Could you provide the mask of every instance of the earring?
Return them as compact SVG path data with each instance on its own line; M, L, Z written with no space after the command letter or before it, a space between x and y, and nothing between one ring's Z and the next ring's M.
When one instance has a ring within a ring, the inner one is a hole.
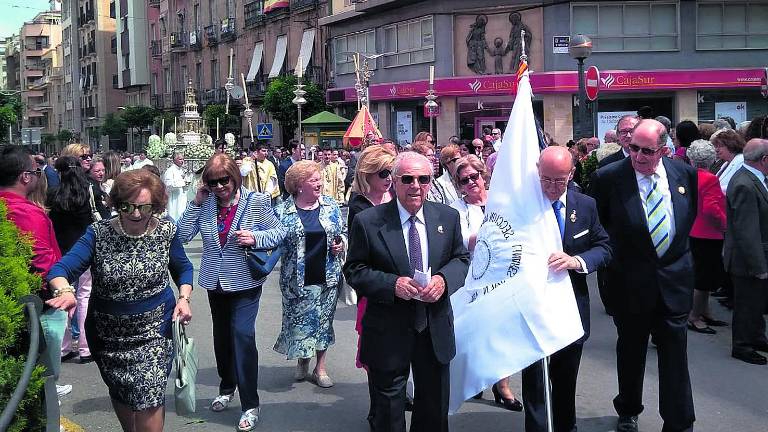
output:
M302 192L303 194L303 190L300 189L298 192L301 194Z

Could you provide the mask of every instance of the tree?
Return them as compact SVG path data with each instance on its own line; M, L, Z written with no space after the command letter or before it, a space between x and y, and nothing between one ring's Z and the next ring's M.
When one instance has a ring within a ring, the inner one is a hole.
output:
M19 94L10 95L4 94L0 94L0 141L4 141L7 140L7 132L9 127L17 124L19 119L21 118L23 105Z
M210 131L209 135L215 138L216 120L218 117L220 124L220 137L223 138L224 133L228 131L240 132L240 123L237 115L233 114L237 112L235 107L230 106L230 114L226 114L226 106L221 104L210 104L204 108L203 116L206 126Z
M157 115L157 112L154 108L146 106L129 106L124 109L121 117L122 117L125 123L126 127L135 130L136 133L140 134L142 129L151 125L154 119Z
M172 131L173 124L176 117L175 113L171 112L159 112L154 119L154 126L156 130L156 133L160 136L167 132ZM164 130L160 131L163 127L163 119L164 121Z
M126 133L127 127L126 123L120 114L116 113L110 113L105 116L103 124L101 126L101 131L102 135L107 135L111 138L119 138L123 137Z
M58 132L57 137L58 141L62 144L68 144L73 137L74 134L73 134L71 130L65 129L63 129Z
M297 83L296 77L292 74L284 76L281 76L270 82L265 94L263 108L277 121L278 121L283 129L283 134L284 138L293 136L296 128L298 128L297 107L292 101L295 96L293 92ZM302 108L302 117L307 118L324 110L328 109L325 99L324 91L317 84L309 82L303 89L308 93L304 96L307 102Z

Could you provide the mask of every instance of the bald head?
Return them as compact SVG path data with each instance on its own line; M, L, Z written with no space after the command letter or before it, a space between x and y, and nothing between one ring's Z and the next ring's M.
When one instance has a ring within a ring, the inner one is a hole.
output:
M538 164L539 177L543 192L548 199L555 201L565 193L568 183L572 178L574 170L574 160L572 155L566 147L556 146L550 146L542 151L539 158Z
M755 168L768 175L768 163L765 162L765 157L768 156L768 140L764 139L754 138L749 140L745 146L743 152L745 163L754 168Z

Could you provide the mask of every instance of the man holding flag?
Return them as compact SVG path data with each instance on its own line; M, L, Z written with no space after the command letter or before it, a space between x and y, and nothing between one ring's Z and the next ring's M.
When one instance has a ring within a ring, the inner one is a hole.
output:
M665 157L668 153L666 128L657 120L645 119L634 125L629 146L630 157L597 170L593 182L600 220L608 231L613 252L613 259L607 270L604 301L613 314L618 336L616 345L619 394L614 399L614 405L619 417L617 432L637 432L638 416L643 411L642 396L645 365L649 336L653 334L658 353L660 414L664 421L663 432L691 430L695 418L687 358L687 317L691 309L694 284L693 263L689 246L689 234L697 212L697 173L691 166Z
M540 155L538 166L539 178L543 193L552 204L563 241L563 251L556 251L549 256L549 269L556 271L568 270L585 334L582 338L551 355L549 363L552 400L553 431L558 432L576 431L575 392L583 345L589 335L590 323L589 296L586 275L608 264L611 256L608 236L600 223L594 199L567 188L575 170L573 157L566 147L547 147ZM541 362L537 362L523 370L522 377L523 398L525 409L525 432L548 432L544 381Z
M540 141L532 106L532 90L524 57L521 62L515 102L496 161L495 172L505 174L492 176L484 221L478 233L471 266L464 286L450 297L455 319L456 355L451 364L451 391L450 412L455 413L464 401L504 377L511 375L540 360L559 351L582 337L584 333L573 289L567 271L550 268L549 261L554 251L562 251L562 239L552 202L542 191L537 165L540 153Z

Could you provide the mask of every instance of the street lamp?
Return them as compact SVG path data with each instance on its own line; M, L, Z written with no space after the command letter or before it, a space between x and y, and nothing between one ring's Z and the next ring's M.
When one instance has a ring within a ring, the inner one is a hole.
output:
M579 84L578 107L578 127L577 129L579 137L585 137L587 122L588 122L586 110L586 93L584 75L584 60L590 56L592 51L592 42L589 37L581 34L570 37L569 50L569 55L574 59L578 61L578 78Z
M439 105L435 101L437 97L434 90L434 65L430 65L430 69L429 88L426 96L425 97L426 101L425 106L429 115L429 131L430 135L434 140L433 128L434 114Z
M292 101L297 107L298 115L298 125L299 145L301 146L303 142L302 125L302 105L306 104L307 100L303 97L307 94L303 89L304 85L301 84L303 75L303 60L301 56L299 56L296 74L297 76L297 83L296 88L293 93L294 93L295 97ZM309 149L308 146L305 150L305 159L309 159Z

